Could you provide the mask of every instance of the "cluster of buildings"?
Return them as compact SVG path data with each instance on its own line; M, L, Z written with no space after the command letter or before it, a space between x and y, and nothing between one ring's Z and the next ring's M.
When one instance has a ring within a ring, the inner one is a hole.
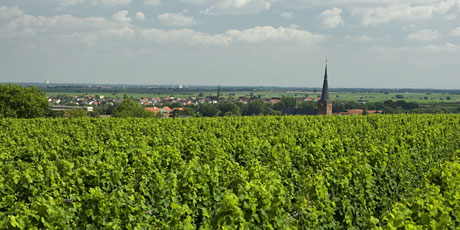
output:
M103 105L113 105L116 103L120 103L124 100L123 99L114 97L106 97L102 95L98 95L94 96L92 95L72 96L62 95L58 95L56 96L52 96L48 97L48 102L52 105L60 105L81 106L86 107L90 106L93 107Z
M241 102L241 103L245 104L256 98L252 94L250 98L245 96L237 97L221 98L220 87L219 85L217 92L217 96L199 97L186 97L182 98L171 96L167 96L162 98L158 97L143 97L145 98L135 99L148 110L158 114L168 115L175 110L180 110L189 105L195 105L201 103L209 103L216 104L225 100ZM327 62L326 62L324 78L321 97L315 99L310 97L300 98L296 98L296 102L318 102L317 110L306 109L299 109L293 108L284 110L281 114L286 115L352 115L373 114L384 113L380 110L369 110L365 111L361 109L349 109L344 112L334 113L332 111L332 101L329 97L327 66ZM91 96L93 95L73 96L59 95L55 97L49 97L48 100L51 105L52 110L70 110L76 108L82 108L88 111L93 111L93 107L102 106L109 106L121 103L124 99L117 97L106 97L102 95ZM273 97L269 99L258 98L266 103L277 103L281 101L281 98L277 97ZM168 105L171 105L174 104L175 109L171 109Z

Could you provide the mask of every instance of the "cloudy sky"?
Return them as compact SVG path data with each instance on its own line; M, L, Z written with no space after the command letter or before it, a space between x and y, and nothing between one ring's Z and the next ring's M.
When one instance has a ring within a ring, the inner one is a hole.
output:
M415 88L437 88L460 89L460 0L186 0L0 0L0 82L44 82L46 78L57 83L175 84L182 85L218 85L285 86L314 87L321 86L325 59L329 58L329 87Z

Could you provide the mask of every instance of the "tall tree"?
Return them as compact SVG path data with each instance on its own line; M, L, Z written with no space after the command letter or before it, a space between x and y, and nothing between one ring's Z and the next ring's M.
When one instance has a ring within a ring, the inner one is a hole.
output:
M209 117L214 117L219 115L220 113L220 111L217 105L216 104L204 103L200 103L197 110L202 116Z
M240 108L238 105L231 101L224 101L219 104L218 107L220 109L221 113L220 115L223 116L241 116L242 113Z
M251 115L249 116L256 115L264 115L266 111L266 105L263 101L259 100L253 100L255 101L250 101L247 105L247 114L244 115Z
M135 101L131 99L126 97L120 105L114 110L113 115L115 117L140 117L142 118L155 117L155 113L145 110L140 104Z
M43 117L49 108L49 104L45 95L41 90L35 87L31 87L27 88L17 85L9 84L0 85L0 117L7 118L5 117L18 118L28 118Z
M275 104L275 109L277 110L281 110L290 108L294 108L296 105L296 99L294 97L288 96L282 96L281 101Z

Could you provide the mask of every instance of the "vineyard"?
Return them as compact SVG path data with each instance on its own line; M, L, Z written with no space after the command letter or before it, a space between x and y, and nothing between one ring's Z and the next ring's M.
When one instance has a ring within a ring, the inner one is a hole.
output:
M241 117L178 119L0 119L0 229L421 229L454 229L460 227L460 115L374 115L363 116Z

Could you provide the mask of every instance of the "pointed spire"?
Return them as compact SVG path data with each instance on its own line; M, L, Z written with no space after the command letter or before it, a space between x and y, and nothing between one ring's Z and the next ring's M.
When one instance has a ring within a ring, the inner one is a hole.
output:
M328 76L327 75L327 66L328 62L326 57L325 69L325 73L324 77L326 80Z
M328 79L327 72L327 60L326 58L325 72L323 86L321 97L320 101L323 102L327 102L331 101L329 99L328 86L328 82L327 77Z

